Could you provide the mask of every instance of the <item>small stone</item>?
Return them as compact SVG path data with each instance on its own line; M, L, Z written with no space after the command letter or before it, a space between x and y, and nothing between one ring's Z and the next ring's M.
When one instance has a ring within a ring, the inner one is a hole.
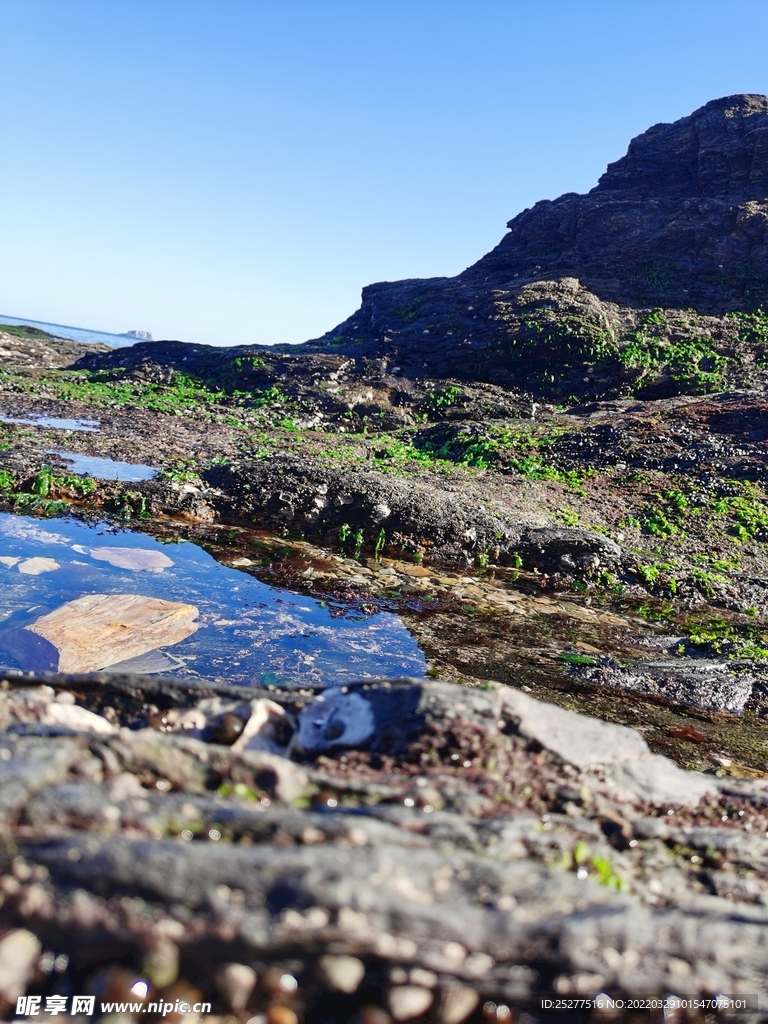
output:
M104 547L90 548L90 555L93 559L104 561L116 567L137 571L147 571L162 572L165 568L173 566L173 562L165 553L153 549L110 547Z
M18 997L24 994L40 956L41 948L39 941L31 932L25 929L13 929L0 938L0 998L10 1003L14 1003Z
M276 753L282 752L285 745L281 740L281 729L285 721L285 711L281 706L274 702L264 698L260 698L251 702L251 714L239 736L232 744L232 750L238 754L247 750L266 751Z
M425 1012L431 1005L433 1001L433 993L428 989L412 985L403 985L391 989L388 996L389 1007L393 1017L397 1021L408 1021Z
M364 964L357 958L345 955L327 955L320 958L319 965L326 983L332 990L350 994L354 993L358 988L365 974Z
M155 940L152 947L145 956L142 967L143 973L150 982L157 988L163 988L174 983L178 977L179 955L178 947L168 938L161 937Z
M46 572L54 571L60 568L60 564L53 559L41 556L37 556L32 558L26 559L18 565L18 570L21 574L36 576Z
M476 1008L480 999L479 993L473 989L466 986L452 986L444 990L437 1016L438 1024L461 1024Z
M427 988L433 988L437 985L438 979L437 975L433 972L422 968L414 968L410 973L410 979L411 984Z
M267 1024L298 1024L298 1018L295 1012L290 1008L280 1004L276 1004L269 1007L267 1011Z
M246 965L239 963L226 963L216 972L215 979L218 990L227 1002L232 1012L239 1013L245 1008L256 984L257 978L256 972Z
M125 771L120 774L112 781L109 792L109 797L111 801L118 802L134 797L144 797L147 793L138 778L130 772Z
M78 731L97 733L108 735L113 734L117 731L115 726L111 724L101 716L75 704L67 704L54 701L47 706L43 719L44 723L59 725Z
M11 863L11 869L13 876L22 882L27 882L32 877L33 871L27 862L21 856L16 856Z
M215 742L225 745L232 745L242 733L246 723L236 714L228 713L223 715L220 721L214 728L213 735Z

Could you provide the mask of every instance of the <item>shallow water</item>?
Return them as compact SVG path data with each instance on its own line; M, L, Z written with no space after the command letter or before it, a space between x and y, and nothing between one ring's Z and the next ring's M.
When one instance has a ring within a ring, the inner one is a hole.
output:
M196 632L172 645L157 643L130 667L137 671L169 670L175 676L290 685L336 684L366 676L424 675L426 659L397 615L381 612L366 618L335 617L322 602L263 584L244 572L217 563L207 552L191 542L161 543L151 537L103 523L87 525L72 519L39 520L2 512L0 522L0 663L5 667L26 667L10 636L27 636L41 617L85 595L136 595L192 605L197 609ZM151 566L143 569L120 567L132 562ZM87 639L92 648L95 633L92 629ZM4 643L17 655L7 653Z
M75 419L51 417L40 414L32 413L25 417L13 417L0 415L0 422L12 424L18 424L75 431L99 432L100 428L99 421L80 419Z
M88 475L96 479L117 480L132 482L153 479L160 470L146 465L129 463L111 459L89 456L58 449L51 449L45 454L57 454L69 464L68 468L74 473L82 475Z

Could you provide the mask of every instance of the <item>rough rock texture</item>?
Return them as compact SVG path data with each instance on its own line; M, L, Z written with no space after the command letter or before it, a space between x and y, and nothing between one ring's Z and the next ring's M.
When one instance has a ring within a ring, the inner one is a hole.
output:
M628 559L615 541L583 529L539 527L534 509L522 519L501 501L491 502L470 486L444 486L438 491L430 481L401 480L363 469L329 467L318 460L278 455L270 459L214 466L204 475L208 485L235 497L231 507L239 516L258 514L260 521L281 528L323 536L329 545L334 545L340 528L363 529L365 536L374 538L381 529L392 543L403 542L408 549L432 548L444 558L464 559L474 551L495 551L500 559L515 553L528 566L547 572L580 575L600 567L615 567Z
M111 351L109 346L99 343L81 343L58 338L53 338L41 330L26 327L20 330L4 325L0 328L0 361L17 365L25 365L35 369L70 365L75 360L83 357L83 350L95 354L105 354Z
M763 993L768 974L763 937L768 918L768 794L765 785L684 772L663 756L651 755L640 733L558 709L502 685L472 690L429 680L369 680L335 693L339 700L368 702L376 724L373 737L303 754L286 733L279 756L168 734L163 724L174 707L199 707L215 726L216 712L203 687L143 678L50 676L45 684L9 676L0 692L0 768L16 781L3 785L5 816L0 924L28 932L27 944L65 955L70 985L97 985L98 972L133 963L163 999L180 976L217 1003L223 997L250 1014L281 1002L263 978L289 973L296 1006L309 1022L327 1020L329 1000L339 998L346 1017L362 1004L386 1006L397 1016L408 1006L461 1005L471 1014L483 999L526 1007L537 993L592 994L606 987L617 993ZM74 728L61 735L38 717L53 695L96 708L107 693L114 720L132 723L109 735ZM335 692L292 694L270 691L295 731ZM48 991L45 971L21 980L19 991ZM219 684L215 689L235 697L242 689Z
M374 284L364 289L361 309L315 344L316 348L383 359L407 373L450 375L541 389L553 360L571 364L554 372L564 374L563 386L584 393L582 377L604 349L637 326L636 310L656 306L692 310L705 317L719 317L731 310L755 309L768 300L768 97L745 95L715 100L675 123L654 126L631 142L626 156L610 166L591 193L541 201L509 222L509 231L496 248L457 277ZM712 332L716 321L696 325Z
M701 707L738 712L742 712L752 697L756 686L765 687L765 669L747 661L737 662L724 660L680 658L674 661L638 661L630 667L613 664L581 669L579 675L596 685L616 687L660 696L682 704L693 704Z

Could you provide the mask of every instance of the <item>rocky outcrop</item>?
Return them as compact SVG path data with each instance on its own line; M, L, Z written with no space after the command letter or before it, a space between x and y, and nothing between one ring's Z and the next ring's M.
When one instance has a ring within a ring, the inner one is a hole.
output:
M715 100L675 123L654 126L631 142L626 156L610 166L592 192L542 201L509 221L509 231L496 248L457 277L373 284L364 289L361 309L311 347L355 356L376 354L409 374L458 376L546 390L547 374L555 375L560 392L585 393L583 377L596 369L642 325L644 313L656 306L689 311L683 333L692 336L728 333L728 322L712 323L730 311L755 310L768 300L768 97L743 95Z
M494 249L456 277L376 283L363 288L361 309L323 337L302 346L244 347L222 356L221 349L170 342L143 344L115 354L84 356L78 367L118 368L160 380L173 368L232 386L255 386L281 378L317 380L351 366L366 378L388 377L391 391L398 379L453 378L548 396L614 395L649 385L663 395L723 390L722 383L754 376L767 340L764 323L750 324L728 314L756 312L768 302L768 97L738 95L715 100L677 122L654 126L631 142L626 156L610 165L593 191L540 201L508 222L509 231ZM334 403L330 389L313 399L313 416L332 415Z
M585 529L544 527L532 509L524 518L500 501L490 502L466 483L460 486L424 479L406 481L362 468L328 466L316 459L275 455L265 459L214 466L204 474L206 483L227 495L230 510L243 518L258 515L258 521L299 534L321 537L330 547L358 532L359 547L396 549L419 558L467 561L479 556L518 564L550 574L580 577L632 561L615 541Z
M99 343L80 343L53 337L38 329L0 325L0 364L39 369L66 366L87 354L98 355L108 354L111 350L107 345Z

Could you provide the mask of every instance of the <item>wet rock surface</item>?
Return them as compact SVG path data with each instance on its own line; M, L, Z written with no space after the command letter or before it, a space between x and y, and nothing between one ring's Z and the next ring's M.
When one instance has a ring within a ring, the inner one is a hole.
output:
M77 985L113 962L132 965L160 995L189 977L222 1014L235 1004L250 1014L282 1002L262 982L271 972L295 978L291 1004L309 1022L365 1004L384 1006L396 1020L426 1012L433 1003L479 1012L481 1003L527 1007L538 992L581 993L604 987L630 992L762 992L766 975L760 936L766 923L768 792L764 784L683 771L661 755L653 755L639 733L542 703L503 684L474 689L426 680L371 680L320 693L268 694L290 724L276 755L163 732L156 710L210 708L198 687L144 677L48 676L45 682L7 676L0 694L5 729L0 740L4 825L1 920L67 960L66 977ZM367 703L375 733L301 746L302 726L329 700ZM99 709L97 696L111 699L113 733L46 726L36 710L51 703ZM160 978L158 937L172 969ZM46 990L45 978L20 987Z

